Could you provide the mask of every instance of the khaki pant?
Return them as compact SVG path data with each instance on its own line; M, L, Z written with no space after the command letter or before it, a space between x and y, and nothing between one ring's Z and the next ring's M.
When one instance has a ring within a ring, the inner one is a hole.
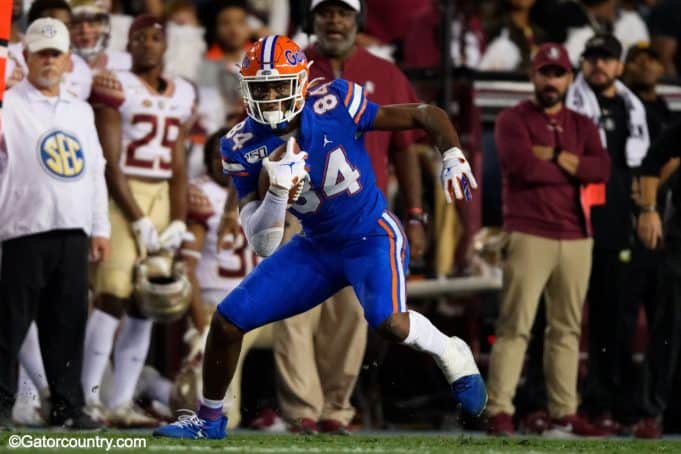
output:
M575 413L578 405L577 380L582 311L583 302L586 295L591 265L592 239L585 239L560 241L516 232L510 234L507 258L504 268L504 294L496 331L496 341L492 349L487 387L489 396L488 411L491 416L502 412L513 414L514 408L512 402L522 369L529 336L541 294L545 293L547 326L546 330L543 361L548 397L548 410L551 417L556 418Z
M98 265L94 271L94 288L95 294L106 294L125 299L130 298L133 292L133 277L134 267L139 257L138 247L130 222L112 198L109 202L109 216L111 227L111 252L108 260ZM170 223L170 206L169 185L167 181L150 183L129 178L128 183L134 199L144 214L150 218L159 233Z
M283 417L291 423L304 418L315 420L333 419L347 425L354 416L354 409L350 403L350 398L358 376L366 346L367 326L362 309L352 288L346 287L321 305L294 317L275 323L273 328L274 354L279 376L278 395Z

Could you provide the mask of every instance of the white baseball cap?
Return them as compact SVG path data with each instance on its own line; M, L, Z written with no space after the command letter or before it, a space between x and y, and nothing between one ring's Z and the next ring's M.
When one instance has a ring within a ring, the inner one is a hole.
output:
M35 20L28 28L24 37L24 43L29 52L33 53L48 49L53 49L58 50L63 53L68 52L70 45L70 37L68 29L64 23L54 18L41 18Z
M361 5L360 0L337 0L345 4L357 12L361 12ZM316 7L325 2L329 1L331 0L312 0L310 8L310 11L313 11Z

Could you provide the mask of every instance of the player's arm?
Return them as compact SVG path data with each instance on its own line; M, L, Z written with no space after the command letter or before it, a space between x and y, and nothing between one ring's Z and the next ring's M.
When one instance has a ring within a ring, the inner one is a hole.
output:
M386 130L393 131L397 130L420 129L424 130L433 144L440 150L447 150L454 147L461 148L460 141L457 132L451 122L447 113L442 109L434 105L418 103L386 105L379 107L371 129L376 130Z
M477 183L472 173L470 166L461 150L459 137L446 112L442 109L434 105L413 103L414 104L400 104L380 106L377 111L371 129L376 130L396 130L421 129L425 131L433 144L442 152L443 166L441 177L447 200L451 203L454 198L459 199L471 197L467 187L468 182L473 188L477 188Z
M95 108L95 123L106 162L105 175L109 193L128 220L134 222L144 217L144 213L137 204L131 191L127 178L121 170L119 165L122 141L122 122L120 112L112 107L102 105Z
M186 169L186 156L185 141L189 126L189 122L181 127L172 150L172 163L171 161L172 174L169 181L170 213L171 222L161 233L159 237L161 246L174 251L179 248L187 231L186 223L188 194L187 189L188 185Z
M190 307L190 317L198 332L201 333L206 329L208 324L206 318L201 297L200 286L196 273L196 269L201 258L201 252L204 246L206 234L206 227L200 223L190 221L187 228L189 235L193 239L184 241L181 248L181 255L186 267L187 276L192 286L192 295Z
M235 186L230 178L230 182L227 189L228 195L226 200L218 229L218 238L223 238L226 234L231 234L236 238L241 232L241 227L239 223L239 198ZM217 247L219 252L221 246L221 242L218 242Z
M240 210L240 220L247 239L254 251L260 256L265 257L271 255L279 246L283 237L285 222L285 217L291 192L294 187L300 188L299 184L308 176L305 166L306 152L295 152L296 142L292 137L287 143L281 154L276 150L268 157L263 160L263 165L260 171L258 184L253 191L239 191L245 194L239 200ZM258 187L267 188L264 195L258 196ZM239 185L239 177L234 177L235 184Z
M187 188L188 184L186 166L186 155L185 140L187 136L187 124L180 128L179 134L172 151L172 175L169 182L170 198L170 208L171 220L185 222L187 214Z
M640 190L639 207L641 211L637 225L637 232L644 245L651 249L655 249L662 237L662 223L656 205L658 190L660 183L661 170L667 162L680 155L678 144L681 139L681 121L677 121L666 129L650 147L640 166Z

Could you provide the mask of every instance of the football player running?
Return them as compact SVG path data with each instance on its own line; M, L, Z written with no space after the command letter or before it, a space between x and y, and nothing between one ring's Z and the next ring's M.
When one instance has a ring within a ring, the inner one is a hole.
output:
M270 322L307 311L350 284L354 289L370 326L386 338L432 354L451 385L452 396L467 414L479 415L486 405L487 393L469 346L461 339L444 335L423 315L406 309L405 272L409 255L407 240L398 221L387 209L382 193L377 187L361 133L370 130L423 129L443 155L442 181L448 201L470 197L470 188L478 187L459 144L457 133L443 109L423 104L380 106L367 100L362 86L340 79L308 91L309 63L300 48L286 36L264 36L246 52L240 74L248 118L233 128L221 141L224 168L232 175L240 200L240 218L249 243L259 255L269 256L220 303L210 325L203 361L203 397L198 413L182 414L176 422L155 430L154 435L179 438L224 438L227 420L222 413L222 402L239 357L244 333ZM284 219L287 209L300 219L304 232L278 249L284 231ZM271 153L283 145L287 148L277 161ZM303 151L296 153L295 140Z
M133 298L133 269L140 257L161 250L177 251L186 231L187 184L184 139L193 114L195 95L193 85L180 78L166 78L162 76L166 39L162 22L153 16L143 15L134 19L129 32L128 48L133 60L132 72L100 72L94 79L91 101L95 107L95 120L107 163L106 176L110 195L109 216L112 227L112 253L110 259L100 264L94 272L95 307L87 321L82 378L87 410L91 417L122 427L155 426L156 420L147 416L133 404L133 394L149 348L152 321L143 316ZM107 409L100 400L101 381L113 347L114 355L113 387ZM125 311L126 315L113 346L114 334Z

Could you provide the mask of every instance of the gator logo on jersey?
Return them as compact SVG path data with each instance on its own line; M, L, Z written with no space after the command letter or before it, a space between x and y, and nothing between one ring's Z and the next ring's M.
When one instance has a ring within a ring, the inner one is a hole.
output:
M245 158L248 163L253 164L263 159L267 156L267 149L264 145L258 148L249 152L244 155Z
M38 152L41 163L44 169L52 176L61 179L74 179L81 176L85 167L85 162L83 150L80 142L75 135L59 130L52 130L45 134L39 142Z

